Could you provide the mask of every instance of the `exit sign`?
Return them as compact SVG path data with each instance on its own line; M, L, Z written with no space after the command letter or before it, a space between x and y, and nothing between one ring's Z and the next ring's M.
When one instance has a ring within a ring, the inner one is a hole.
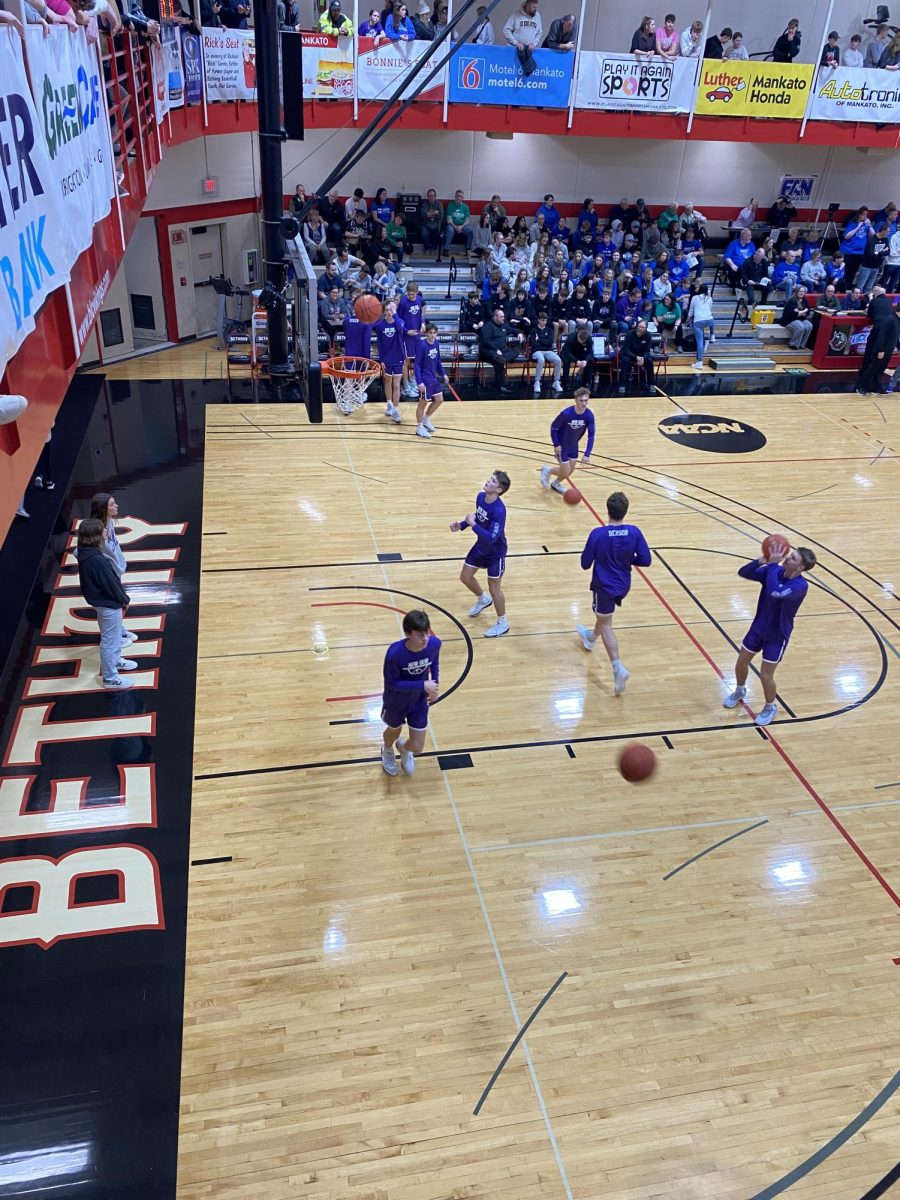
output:
M203 178L201 182L201 187L202 193L206 196L217 196L219 192L219 182L218 177L209 176Z

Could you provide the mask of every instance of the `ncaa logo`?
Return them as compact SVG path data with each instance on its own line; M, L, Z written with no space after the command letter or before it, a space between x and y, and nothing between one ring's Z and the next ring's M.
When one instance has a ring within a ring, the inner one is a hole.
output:
M485 73L485 60L481 58L461 58L459 64L459 87L464 90L480 90Z

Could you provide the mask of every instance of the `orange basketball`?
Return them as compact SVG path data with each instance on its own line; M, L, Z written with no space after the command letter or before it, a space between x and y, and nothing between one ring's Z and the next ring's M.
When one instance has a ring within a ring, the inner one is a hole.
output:
M564 492L563 498L566 503L573 506L578 504L582 499L582 495L578 489L570 485Z
M790 551L790 545L786 537L781 534L770 534L763 540L761 548L763 556L768 558L772 551L778 551L781 558Z
M648 746L636 743L628 746L619 754L618 765L621 774L625 780L631 783L641 782L651 777L655 772L657 763L656 756Z
M382 305L378 298L371 294L364 294L356 299L354 303L354 311L357 318L361 321L367 323L374 323L382 318Z

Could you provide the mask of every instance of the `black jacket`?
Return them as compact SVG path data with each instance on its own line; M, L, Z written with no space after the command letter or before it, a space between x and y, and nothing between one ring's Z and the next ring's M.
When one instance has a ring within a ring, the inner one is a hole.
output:
M121 585L118 574L109 559L96 547L79 547L77 554L80 589L86 603L92 607L115 609L122 608L128 605L130 598Z
M780 320L780 324L785 327L797 320L810 320L811 311L806 298L799 299L794 295L785 303Z
M529 333L529 340L531 348L533 354L539 351L544 352L555 350L553 328L548 324L542 328L537 325L533 326Z
M563 29L563 18L557 18L551 24L547 35L542 44L544 48L559 50L561 46L570 42L574 44L577 39L577 22L573 22L571 30L566 34Z
M508 349L509 338L515 337L515 332L507 323L498 326L494 320L490 319L486 321L479 334L481 348L493 356L505 355Z
M549 293L545 296L540 296L535 292L530 299L529 316L533 324L536 324L538 316L542 312L547 314L548 322L553 320L553 298Z
M773 61L779 63L791 63L800 51L801 35L799 31L789 38L786 31L777 39L773 51Z
M767 259L756 260L754 255L744 261L740 270L740 276L743 283L759 283L764 279L768 279L768 272L769 264Z
M641 357L649 357L651 353L651 339L649 333L639 336L635 328L627 333L622 349L622 357L634 359Z
M581 361L589 362L593 361L593 343L590 334L584 342L579 341L577 331L568 336L564 345L562 355L563 360L571 363Z

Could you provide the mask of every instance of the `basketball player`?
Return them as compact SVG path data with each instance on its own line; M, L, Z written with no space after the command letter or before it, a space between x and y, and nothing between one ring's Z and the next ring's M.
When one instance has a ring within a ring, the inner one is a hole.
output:
M769 554L748 563L737 570L740 576L760 583L760 593L753 621L743 640L735 668L735 689L724 701L724 708L736 708L746 697L749 665L757 652L762 651L760 674L766 704L755 718L755 726L767 726L777 715L775 671L787 648L796 614L808 591L808 582L801 576L817 564L816 554L806 547L790 549L786 555L784 548L776 545Z
M397 310L397 315L403 323L405 331L404 338L406 357L403 373L402 393L408 398L414 399L417 395L416 384L413 377L416 351L425 317L425 303L415 281L408 281L405 294L400 299Z
M403 322L396 317L397 303L393 300L384 301L382 318L372 326L376 337L377 351L384 370L384 385L386 404L385 415L397 424L402 423L398 406L402 373L405 359L404 335L405 329Z
M423 610L412 610L404 616L402 624L405 639L392 643L386 652L383 669L384 683L382 718L386 726L383 736L382 759L383 770L390 776L397 776L398 768L394 752L395 743L400 752L402 769L409 776L415 771L415 755L422 753L428 721L428 706L438 698L440 640L432 634L428 615ZM404 724L408 727L408 738L404 743L398 740Z
M353 293L348 310L343 321L344 343L343 355L353 358L371 358L372 323L362 321L356 315L354 308L354 303L363 293L357 290Z
M504 595L501 584L505 569L507 546L505 535L506 508L500 497L509 491L510 477L501 469L492 474L476 497L474 512L467 514L463 519L450 523L450 530L456 532L470 527L476 535L476 541L467 555L459 579L476 597L476 602L469 611L470 616L476 616L493 603L498 621L484 632L484 636L493 638L502 636L509 631ZM489 592L485 594L475 577L480 568L486 568Z
M600 636L612 665L615 695L622 695L630 673L620 661L618 641L612 627L614 611L630 591L632 566L650 566L651 554L643 534L636 526L624 523L630 502L622 492L614 492L607 499L608 524L595 529L589 535L581 557L581 567L591 571L592 608L597 618L593 632L583 625L576 627L585 649L591 652Z
M588 407L590 393L587 387L579 387L573 394L574 403L559 413L550 426L550 434L555 456L558 462L557 467L543 466L540 473L542 486L560 493L566 492L561 483L570 477L577 463L580 441L586 430L588 435L582 461L588 464L593 447L595 434L595 417ZM551 483L551 475L557 476L557 480Z
M418 387L417 424L416 435L423 438L430 438L435 429L430 419L443 402L443 384L449 383L440 355L440 348L437 338L437 326L429 323L425 329L425 339L419 338L415 351L414 368L415 381Z

